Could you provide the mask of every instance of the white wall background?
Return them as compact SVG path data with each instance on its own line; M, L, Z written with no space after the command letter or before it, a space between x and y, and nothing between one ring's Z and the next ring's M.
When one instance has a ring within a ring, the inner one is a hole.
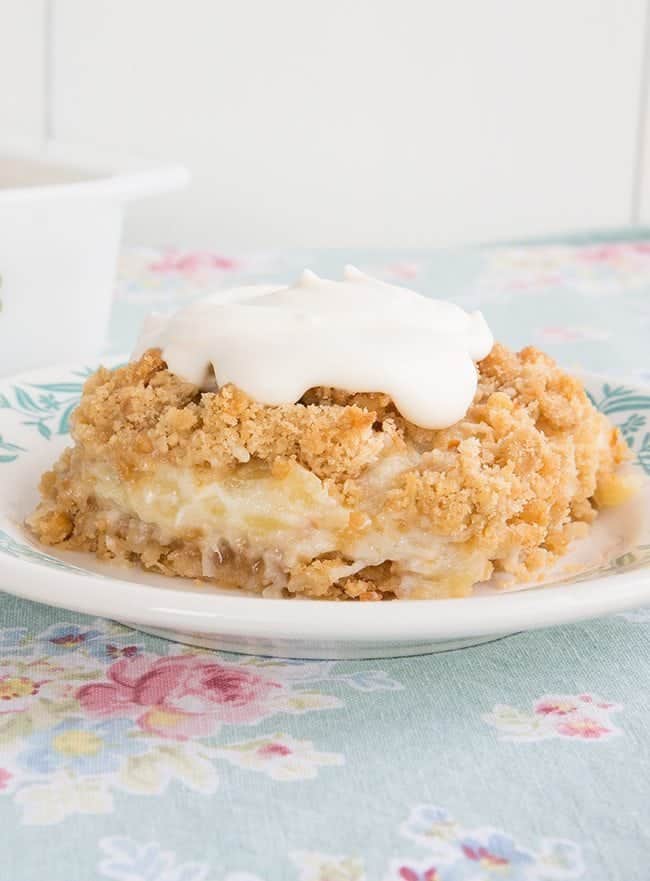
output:
M279 246L428 246L630 224L650 220L650 115L648 105L648 0L160 0L0 0L0 133L50 134L56 139L185 161L193 173L193 184L184 194L153 200L132 210L127 236L140 242L206 245L237 249Z

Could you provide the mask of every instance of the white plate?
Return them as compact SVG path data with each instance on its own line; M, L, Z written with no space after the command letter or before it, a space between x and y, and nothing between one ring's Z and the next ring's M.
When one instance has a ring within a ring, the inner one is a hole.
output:
M578 543L551 576L552 584L505 592L488 585L475 596L465 599L363 603L345 603L271 599L196 584L190 580L151 575L141 570L97 561L93 556L40 547L21 524L36 503L38 479L68 443L68 420L88 371L81 368L49 368L0 381L0 587L21 597L87 613L119 619L149 632L190 643L233 651L277 656L311 658L363 658L401 656L445 650L490 640L513 632L596 617L650 602L650 480L650 431L646 431L645 415L650 409L650 391L616 387L595 376L582 377L596 404L621 426L637 458L633 466L641 478L641 489L633 501L600 515L589 539Z

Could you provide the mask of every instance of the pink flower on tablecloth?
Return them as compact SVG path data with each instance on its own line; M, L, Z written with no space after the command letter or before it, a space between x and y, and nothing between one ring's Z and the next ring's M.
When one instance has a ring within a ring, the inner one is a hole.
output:
M552 738L581 740L586 742L607 739L624 733L613 723L612 714L623 709L621 705L604 699L593 693L574 694L544 694L532 702L532 712L523 711L508 705L496 705L491 712L482 718L501 732L502 739L516 741L534 741Z
M584 717L577 717L559 723L556 727L557 733L565 737L572 737L589 740L596 739L607 736L613 733L613 729L607 727L599 721L595 719Z
M614 242L582 247L575 250L577 259L591 263L607 263L622 262L636 255L640 255L645 258L650 252L650 243L646 242Z
M223 664L204 656L180 655L161 658L145 656L120 660L111 666L107 673L109 681L85 685L76 692L81 705L89 713L102 716L133 716L142 729L162 737L183 740L193 736L208 736L216 731L220 724L253 724L275 712L270 700L283 686L279 683L239 666Z
M574 713L579 707L579 703L574 700L561 698L559 699L542 699L534 704L534 713L541 715L550 715L565 716Z
M434 865L424 869L403 865L398 868L398 878L402 881L440 881L440 875Z
M279 756L287 756L292 754L292 750L287 746L281 743L270 743L260 747L257 751L258 755L265 758L271 758Z
M13 776L11 773L4 768L0 768L0 791L7 789L11 780Z
M599 710L615 710L620 708L617 704L599 699L588 693L584 693L576 696L551 696L544 697L534 703L533 708L535 713L541 715L567 716L575 714L586 709L585 704Z
M619 244L605 244L600 245L584 247L576 250L576 255L579 259L591 262L598 262L609 261L617 258L624 251L626 246L622 246Z
M180 252L170 251L163 254L157 259L151 262L148 267L151 271L163 273L171 273L192 274L201 270L234 271L241 267L239 262L232 258L209 252Z
M261 772L273 779L285 781L300 779L310 779L316 777L321 767L342 765L344 761L343 755L336 753L328 753L317 750L312 741L294 738L286 733L278 733L259 737L246 741L226 745L216 750L215 755L238 767Z

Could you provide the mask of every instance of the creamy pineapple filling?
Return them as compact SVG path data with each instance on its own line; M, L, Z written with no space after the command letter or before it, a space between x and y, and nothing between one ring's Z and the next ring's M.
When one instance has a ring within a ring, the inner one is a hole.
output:
M93 485L96 498L159 528L164 536L199 536L201 541L217 544L222 540L235 547L246 545L252 554L261 553L271 545L280 551L289 566L304 559L329 552L338 547L341 535L349 528L350 512L328 495L318 478L300 466L290 465L286 477L273 476L270 469L252 464L239 466L234 475L217 480L203 477L197 470L162 466L152 475L124 481L105 463L91 463L84 466L84 476Z
M458 595L466 593L474 582L489 576L491 568L485 555L465 549L462 542L453 543L433 535L427 530L401 526L398 518L372 514L373 500L382 498L391 481L409 460L392 457L366 476L368 490L366 510L351 509L329 494L315 474L291 461L271 468L254 462L238 466L233 474L219 477L194 469L160 466L155 473L124 480L105 462L83 462L83 484L92 487L94 499L103 510L124 513L155 529L158 539L166 544L181 538L200 547L203 578L218 577L224 546L252 562L263 562L269 587L286 588L290 570L320 558L338 560L326 570L330 585L365 569L389 562L394 568L396 596L408 597Z

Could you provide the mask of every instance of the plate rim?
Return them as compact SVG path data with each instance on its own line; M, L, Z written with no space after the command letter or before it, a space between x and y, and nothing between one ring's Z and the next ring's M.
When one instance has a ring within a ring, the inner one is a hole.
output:
M202 634L246 635L256 638L340 640L355 642L433 640L515 632L598 617L636 607L650 599L650 564L616 576L598 577L571 584L560 583L496 595L434 600L408 600L369 604L240 596L198 592L186 593L171 586L167 588L86 572L73 574L2 554L0 558L0 574L3 590L16 596L81 613L180 631L187 630ZM4 588L4 574L17 579L18 587ZM314 610L317 606L318 614L295 614L301 608ZM174 606L181 599L183 608ZM550 594L555 602L547 602Z

